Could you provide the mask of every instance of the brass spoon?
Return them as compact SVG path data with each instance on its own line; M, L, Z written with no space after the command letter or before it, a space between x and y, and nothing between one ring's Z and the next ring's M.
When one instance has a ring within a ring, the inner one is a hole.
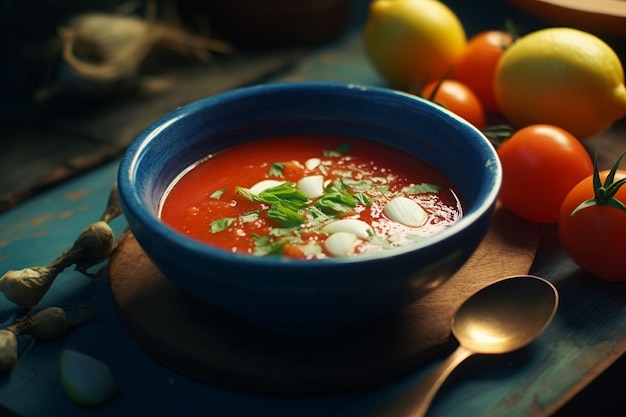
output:
M452 321L451 329L459 344L458 348L425 379L375 412L371 417L382 417L401 416L420 417L425 415L438 390L456 367L466 359L475 354L500 354L510 352L528 345L548 326L555 314L559 303L558 293L554 285L545 279L530 275L521 275L504 278L478 291L465 301L457 311Z

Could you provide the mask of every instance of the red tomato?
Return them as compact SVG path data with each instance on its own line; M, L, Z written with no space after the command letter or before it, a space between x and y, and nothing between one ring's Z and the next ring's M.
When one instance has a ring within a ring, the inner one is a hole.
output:
M502 205L522 218L539 223L553 223L557 221L561 205L568 192L580 181L593 173L593 163L587 151L578 139L561 128L550 125L541 124L528 126L517 131L499 146L498 152L503 168L503 181L499 199Z
M450 78L458 80L462 82L472 89L479 99L487 112L494 113L500 113L494 96L493 87L493 81L496 68L500 58L508 46L512 44L513 38L509 33L497 30L491 30L479 33L471 38L463 54L455 66Z
M441 105L469 122L479 129L484 127L485 123L485 114L481 102L470 88L458 81L447 79L428 83L421 91L423 97ZM433 97L433 93L438 85L438 89Z
M564 201L560 211L558 226L558 232L563 248L570 257L581 269L608 281L626 281L626 256L624 256L624 240L626 236L626 212L621 209L601 204L593 205L577 211L572 215L573 211L583 202L594 197L593 175L584 179L569 192ZM621 187L613 197L626 205L626 188ZM616 170L615 181L626 178L626 170ZM600 180L604 183L609 171L600 171Z

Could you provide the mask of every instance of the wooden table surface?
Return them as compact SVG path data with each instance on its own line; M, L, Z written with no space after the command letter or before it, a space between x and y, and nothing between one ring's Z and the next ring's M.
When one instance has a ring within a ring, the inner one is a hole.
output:
M20 360L13 371L0 374L0 402L5 408L0 414L12 412L25 417L58 415L67 416L209 415L214 416L365 416L369 411L425 376L442 358L437 358L396 381L368 390L328 396L267 396L235 391L193 380L157 363L135 343L120 319L105 276L94 281L73 270L66 270L56 281L39 307L89 305L93 307L94 317L65 337L43 343L20 338ZM580 272L562 252L553 226L544 226L536 259L530 271L552 281L560 292L561 304L554 321L536 342L519 352L495 358L480 357L469 362L455 373L433 404L428 416L565 416L596 408L606 415L620 415L620 399L607 396L616 392L615 373L624 368L620 359L626 351L626 286L604 283ZM41 188L42 180L5 188L6 194L21 196L7 205L0 215L0 272L48 263L69 247L82 228L100 217L116 175L120 148L116 150L57 181L53 175L52 185ZM358 27L331 43L308 51L303 58L300 50L284 51L271 57L252 57L262 68L261 72L247 72L236 84L276 81L324 80L379 85L385 85L367 63L362 51ZM120 395L107 405L93 409L82 409L69 401L59 383L59 354L65 348L82 351L104 361L111 367L119 383ZM626 146L626 123L620 121L610 132L586 142L590 150L598 150L605 165ZM468 32L474 32L494 21L472 9L460 14L468 23ZM0 323L9 323L21 313L4 298L0 296ZM138 120L156 119L181 97L143 112ZM58 125L51 135L60 137L65 141L78 139L83 132L71 137ZM130 123L113 130L127 138L138 125ZM111 222L117 235L125 229L124 218ZM123 120L117 111L108 120ZM509 10L498 5L491 12ZM104 114L99 124L109 126ZM2 169L5 180L11 173ZM225 88L234 88L233 80ZM47 172L58 172L53 166Z

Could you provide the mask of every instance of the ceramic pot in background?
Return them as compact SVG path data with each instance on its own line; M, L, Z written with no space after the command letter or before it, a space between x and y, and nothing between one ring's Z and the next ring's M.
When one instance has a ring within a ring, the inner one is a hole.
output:
M242 47L272 47L319 44L331 40L341 34L348 25L352 8L352 0L228 0L187 0L181 4L182 14L191 20L203 17L208 21L212 36L220 38Z

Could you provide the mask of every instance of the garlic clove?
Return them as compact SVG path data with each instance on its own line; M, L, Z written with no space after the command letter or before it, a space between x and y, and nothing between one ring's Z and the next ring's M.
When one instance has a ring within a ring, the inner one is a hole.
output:
M310 171L313 170L318 167L321 163L321 159L317 158L309 158L305 163L305 165L306 169Z
M28 325L25 329L26 332L40 339L50 339L58 337L66 333L69 327L66 312L62 308L51 306L53 307L48 307L33 314L29 321Z
M262 192L270 188L281 185L285 183L285 181L271 180L263 180L251 186L250 190L253 194L258 195Z
M109 366L102 362L88 355L70 349L66 349L61 353L60 364L60 368L61 382L64 390L68 396L74 403L84 406L98 406L103 404L110 400L118 391L116 382Z
M0 370L9 369L13 368L17 362L18 356L17 338L15 333L11 330L7 329L0 329Z
M387 204L383 210L384 214L394 221L410 227L419 227L424 225L428 219L428 215L424 209L416 202L404 196L400 196L393 199Z
M29 308L35 306L43 298L62 269L51 267L34 266L34 267L25 268L20 270L10 270L0 277L0 292L3 292L6 298L13 303L21 307Z
M352 233L346 232L338 232L329 236L326 240L324 244L325 248L329 254L335 257L343 257L349 255L353 248L357 240L357 236Z
M311 176L304 177L297 182L297 189L311 199L318 198L324 194L324 177L321 175L313 175Z
M354 234L356 237L365 239L374 234L373 230L369 224L361 220L355 219L341 219L332 222L322 228L322 232L332 235L332 234L340 232L346 232Z

